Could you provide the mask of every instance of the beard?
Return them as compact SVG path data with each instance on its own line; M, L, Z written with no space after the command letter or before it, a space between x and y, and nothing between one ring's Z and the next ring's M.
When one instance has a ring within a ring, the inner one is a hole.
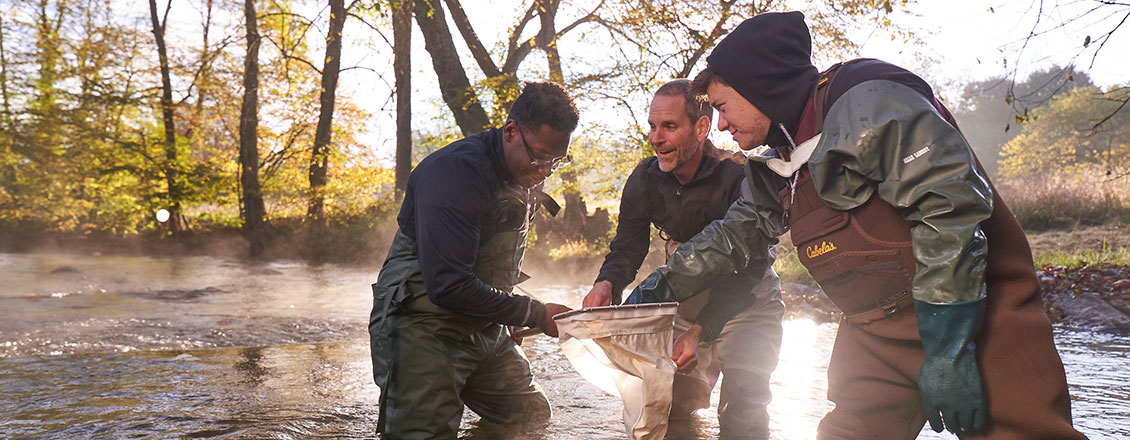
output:
M695 145L694 139L687 139L684 147L678 147L671 153L664 155L656 153L660 170L664 172L671 172L684 164L688 163L699 151L702 147L702 144Z

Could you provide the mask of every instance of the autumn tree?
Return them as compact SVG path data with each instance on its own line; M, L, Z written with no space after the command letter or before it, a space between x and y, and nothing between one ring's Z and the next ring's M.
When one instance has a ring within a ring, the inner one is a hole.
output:
M1032 102L1046 102L1057 94L1066 93L1078 87L1091 86L1091 81L1086 73L1076 72L1069 67L1054 66L1047 69L1031 73L1022 83L1013 84L1008 77L1002 76L971 82L965 85L959 98L952 106L952 111L964 135L972 147L983 167L991 174L996 174L1001 150L1004 145L1021 133L1021 120L1012 111L1010 94L1021 97Z
M1127 98L1127 87L1112 87L1104 91L1092 86L1076 88L1067 93L1055 96L1047 105L1033 110L1031 120L1023 126L1023 132L1003 147L1000 173L1007 179L1015 179L1085 172L1103 174L1109 179L1121 178L1130 174L1130 112L1116 111Z
M65 206L73 200L65 183L51 180L50 176L66 170L66 163L58 158L66 152L60 118L63 100L59 99L65 60L62 43L64 39L63 27L71 13L69 1L37 0L33 3L23 5L31 22L20 23L33 35L33 46L21 57L36 70L25 74L30 87L24 90L26 102L19 117L13 112L11 149L17 156L9 169L11 182L8 192L30 217L41 219L55 217L66 211Z
M578 97L606 110L610 101L630 115L598 130L621 137L626 124L638 145L646 143L637 108L647 105L644 97L669 78L688 76L721 37L744 18L780 7L772 2L721 0L710 2L671 0L652 2L630 0L589 2L583 5L555 0L521 1L517 19L499 43L483 42L460 0L421 0L416 3L416 15L445 103L465 136L503 121L506 110L520 89L519 73L535 51L545 54L544 78L560 81ZM843 25L847 19L867 18L866 24L897 31L889 16L906 3L847 0L812 6L807 12L818 44L833 48L854 48L846 36L853 27ZM574 220L567 235L575 236L575 225L585 217L584 187L595 178L581 174L588 159L581 159L582 163L558 172L559 190L566 200L566 218ZM578 158L608 157L593 150L626 144L602 136L596 144L579 145ZM447 24L447 12L478 71L465 68ZM611 43L608 49L592 50L599 29L607 34L598 40ZM633 164L647 148L629 154ZM576 137L599 138L578 133ZM567 50L567 45L574 45L579 49ZM578 66L569 72L565 66Z
M355 174L367 169L375 152L358 144L366 116L350 97L341 96L338 92L339 75L343 72L363 70L341 66L342 29L358 2L323 9L314 18L297 13L294 3L273 0L260 15L265 63L261 67L260 120L272 122L260 126L261 150L265 150L262 175L265 194L270 193L280 216L297 216L308 222L316 218L325 218L331 215L330 208L337 208L342 212L362 208L350 205L358 200L372 201L372 195L350 179L368 179ZM334 170L335 164L351 163L354 168Z
M513 100L517 98L521 88L518 77L518 70L531 52L537 49L545 53L548 70L548 79L567 84L558 45L562 36L586 23L594 22L597 18L596 12L604 5L603 1L593 6L586 13L557 29L557 20L562 0L535 0L526 7L506 38L505 51L498 62L478 35L459 0L417 0L415 15L425 40L425 47L431 57L434 70L439 80L442 96L464 136L478 132L503 121ZM585 204L577 185L575 172L566 168L561 173L561 178L570 183L565 189L566 215L568 232L575 233L583 226ZM444 15L444 5L452 16L452 21L484 77L478 88L472 86L464 69ZM524 37L526 28L536 19L539 27L532 37ZM491 109L490 114L483 108L481 95L486 95Z
M489 118L481 103L476 90L472 87L466 71L463 66L446 21L443 7L440 0L416 0L414 14L424 38L425 47L430 56L433 67L437 75L442 98L453 115L457 125L465 136L481 131L489 126ZM488 56L484 59L485 49L475 49L476 59L491 65L493 61ZM467 44L479 48L483 47L477 41L477 37L472 37ZM495 66L487 75L497 71Z
M167 206L168 192L163 169L167 166L162 145L150 142L158 121L152 118L152 78L158 78L145 55L152 54L152 33L99 0L37 1L12 3L3 15L18 18L4 23L2 59L7 97L7 127L0 141L6 147L0 169L0 202L5 219L60 231L128 233L148 225L156 208Z
M11 197L8 190L9 184L8 171L16 160L11 148L14 127L12 122L11 103L9 85L9 75L10 71L5 38L6 14L4 10L0 10L0 210L4 210L9 207Z
M9 83L9 63L5 48L4 36L5 32L5 21L4 12L0 10L0 129L7 131L12 129L11 97L8 85Z
M595 39L616 42L606 51L600 52L604 59L592 60L575 57L568 65L583 65L586 71L577 73L569 85L588 101L588 107L601 109L600 121L586 128L592 141L579 143L577 170L584 170L578 182L589 187L581 190L604 200L615 200L625 177L639 160L654 153L647 141L646 117L648 104L655 89L671 79L692 77L703 66L706 57L718 42L743 20L764 12L783 10L787 5L771 1L727 0L700 1L678 0L643 1L639 0L608 1L600 11L596 20L601 26L578 33L586 42ZM817 64L856 57L858 47L849 36L861 29L873 29L910 43L917 42L915 34L899 26L895 18L909 7L907 2L839 0L802 6L813 39L813 54ZM610 171L609 164L617 164Z

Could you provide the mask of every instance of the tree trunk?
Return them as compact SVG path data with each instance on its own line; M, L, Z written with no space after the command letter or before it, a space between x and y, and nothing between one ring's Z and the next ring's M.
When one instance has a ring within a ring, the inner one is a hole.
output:
M51 173L49 164L57 161L56 153L62 154L61 147L65 142L62 138L58 120L61 115L57 108L56 99L59 93L57 89L62 46L62 38L59 34L66 12L66 3L56 2L56 17L51 17L48 0L40 0L36 6L35 21L35 46L34 50L38 75L32 83L35 89L34 95L27 104L28 113L31 117L29 121L28 140L15 143L12 147L32 162L45 165L43 174Z
M244 11L246 23L247 52L244 64L243 95L239 127L240 145L239 156L241 196L243 204L243 233L250 243L250 255L256 258L262 252L265 238L263 229L266 213L259 180L259 159L257 143L259 66L258 59L260 42L254 0L244 0Z
M557 46L555 23L556 14L559 4L559 0L539 0L538 9L540 24L540 32L537 39L538 44L546 54L549 71L549 79L560 84L564 84L563 71L560 56Z
M165 164L164 168L168 190L170 218L170 230L176 233L187 231L187 223L181 211L181 203L182 191L179 181L179 168L177 154L175 129L173 113L172 90L164 33L164 25L158 16L156 0L149 0L150 12L154 36L157 44L162 84L162 94L160 102L164 127Z
M209 40L209 36L213 5L213 0L205 0L205 20L202 27L202 48L200 58L201 63L199 76L202 80L208 77L210 69ZM195 125L202 125L203 112L204 110L203 106L205 98L204 91L204 87L198 84L197 87L197 96L195 108ZM203 139L200 143L203 144Z
M412 167L411 153L412 149L411 128L411 57L411 23L414 0L401 0L400 5L393 11L394 57L395 86L396 90L396 143L395 186L400 196L406 191L408 178Z
M3 113L0 117L0 121L1 127L5 132L10 134L12 129L10 102L10 95L8 87L8 63L4 43L4 36L3 17L0 15L0 98L2 98Z
M332 122L335 102L335 93L340 71L340 57L342 45L342 31L346 16L343 0L330 0L330 19L325 57L322 74L320 97L320 111L309 168L310 197L308 207L307 220L312 221L318 228L324 221L324 190L327 180L327 167L329 146L331 139Z
M61 37L59 33L64 14L63 5L58 5L57 16L53 19L49 16L47 0L41 0L38 5L37 20L36 50L39 63L38 70L39 75L35 83L37 94L32 104L32 111L41 121L53 115L55 103L55 90L58 74L57 68L61 55Z
M559 173L563 183L563 189L562 193L565 203L562 225L562 231L566 237L580 237L584 236L587 214L587 207L580 189L576 171L570 169ZM559 4L559 0L539 0L538 9L541 28L537 40L539 47L545 52L549 69L549 79L564 85L564 77L560 54L557 45L555 25L555 18Z
M466 75L446 22L440 0L417 0L415 6L415 16L425 41L425 47L432 60L433 68L437 75L443 99L453 113L457 124L465 137L486 129L490 123L490 119L482 107Z

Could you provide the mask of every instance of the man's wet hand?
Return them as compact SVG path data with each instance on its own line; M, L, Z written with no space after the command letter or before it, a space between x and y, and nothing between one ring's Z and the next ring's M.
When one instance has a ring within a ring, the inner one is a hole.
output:
M683 373L690 373L697 365L697 347L701 339L702 327L696 324L691 326L688 330L678 337L674 343L672 360L676 363L678 372Z
M553 316L572 310L571 308L560 304L552 303L545 303L546 314L543 323L537 327L547 335L553 337L559 337L557 326L553 320Z
M611 282L604 280L595 282L589 293L583 298L582 307L590 307L607 306L611 305L612 293L612 286Z

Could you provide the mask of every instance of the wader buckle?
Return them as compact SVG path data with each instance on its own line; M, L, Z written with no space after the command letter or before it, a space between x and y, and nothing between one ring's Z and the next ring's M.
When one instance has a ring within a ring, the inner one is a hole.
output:
M898 313L900 309L899 308L897 302L893 302L883 306L882 309L883 312L886 317L890 317Z

